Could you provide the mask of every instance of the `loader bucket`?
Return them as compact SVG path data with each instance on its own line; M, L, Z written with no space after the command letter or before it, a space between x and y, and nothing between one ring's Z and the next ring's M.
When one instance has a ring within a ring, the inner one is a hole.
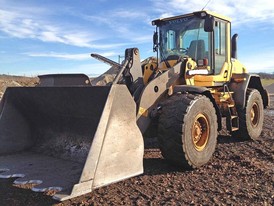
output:
M114 85L101 87L45 87L7 88L0 105L0 178L18 177L14 183L19 184L34 183L33 191L58 190L53 198L62 201L90 192L95 188L125 179L143 173L143 156L144 148L142 135L136 123L136 105L125 85Z

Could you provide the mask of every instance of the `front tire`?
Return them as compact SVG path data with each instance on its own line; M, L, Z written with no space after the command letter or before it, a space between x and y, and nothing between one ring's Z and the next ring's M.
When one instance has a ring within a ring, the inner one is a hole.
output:
M214 106L209 99L205 96L197 94L176 94L168 99L163 104L162 112L159 118L158 137L160 149L164 158L177 165L189 168L194 168L199 167L207 163L210 159L215 151L217 140L217 118Z

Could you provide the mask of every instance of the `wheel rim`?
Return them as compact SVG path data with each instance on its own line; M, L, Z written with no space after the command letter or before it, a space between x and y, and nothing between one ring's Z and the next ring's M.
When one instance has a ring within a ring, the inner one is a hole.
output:
M192 128L192 139L194 146L197 151L202 151L205 147L208 141L209 137L209 124L208 119L205 115L200 113L195 118Z
M260 117L260 112L259 107L257 103L254 103L252 106L250 113L251 122L253 127L256 127L258 125Z

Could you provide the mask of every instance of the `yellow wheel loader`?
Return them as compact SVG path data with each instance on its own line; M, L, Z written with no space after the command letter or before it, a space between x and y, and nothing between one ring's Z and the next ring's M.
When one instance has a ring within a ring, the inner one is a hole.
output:
M237 34L230 38L231 26L229 18L207 11L201 11L179 16L155 20L151 23L157 27L153 37L154 49L157 53L157 58L152 58L141 65L138 48L126 49L123 63L119 64L97 54L91 54L96 58L117 67L119 71L112 84L105 86L92 86L88 77L84 75L59 74L39 76L40 83L37 87L21 88L7 88L0 103L0 178L17 177L15 184L35 183L33 191L57 190L54 198L61 201L87 193L96 188L138 175L143 173L143 156L144 150L143 135L150 130L156 128L160 149L164 158L176 165L191 168L200 167L208 162L215 150L218 132L224 127L234 136L256 140L261 134L264 116L263 109L269 105L268 95L261 83L260 76L248 74L246 69L237 59ZM226 119L226 124L222 125L222 119Z

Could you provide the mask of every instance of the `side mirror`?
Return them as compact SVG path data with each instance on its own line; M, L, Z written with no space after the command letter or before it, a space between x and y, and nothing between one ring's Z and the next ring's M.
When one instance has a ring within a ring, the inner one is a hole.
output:
M156 52L158 47L158 32L156 32L158 31L154 32L153 39L153 51Z
M213 32L214 30L214 22L215 20L213 16L209 15L208 14L205 18L204 27L204 31L207 32Z

